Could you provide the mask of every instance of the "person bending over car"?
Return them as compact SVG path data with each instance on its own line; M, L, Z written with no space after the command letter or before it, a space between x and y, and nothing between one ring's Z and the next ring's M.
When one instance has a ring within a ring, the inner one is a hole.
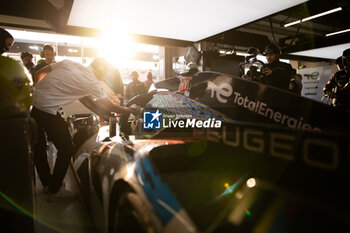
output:
M49 196L48 201L62 200L72 198L63 190L59 191L67 171L70 159L75 150L67 123L59 112L60 107L74 102L88 96L95 101L97 105L102 106L110 112L139 114L139 110L114 104L105 95L99 82L107 76L110 65L104 58L96 58L89 67L67 60L61 62L53 63L37 71L34 75L36 80L40 80L35 87L33 94L33 106L31 115L37 123L39 130L38 141L34 146L34 162L40 179L44 187L44 191L49 191ZM46 147L46 136L51 140L57 149L57 159L53 170L53 174L50 174L50 168L47 160Z

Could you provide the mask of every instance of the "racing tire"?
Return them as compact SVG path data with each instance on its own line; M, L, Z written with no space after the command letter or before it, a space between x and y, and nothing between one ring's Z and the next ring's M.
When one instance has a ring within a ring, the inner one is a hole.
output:
M146 209L141 206L143 206L140 200L135 193L131 192L125 192L120 195L117 204L116 209L114 213L113 224L111 232L116 233L131 233L129 232L138 233L142 233L157 232L154 227L152 221L147 213Z

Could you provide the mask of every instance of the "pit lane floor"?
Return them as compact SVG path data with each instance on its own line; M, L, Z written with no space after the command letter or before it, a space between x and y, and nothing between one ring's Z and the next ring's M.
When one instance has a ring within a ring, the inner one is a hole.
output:
M73 179L73 175L69 168L66 176L64 180L65 189L77 194L75 200L65 201L47 202L48 194L42 192L43 188L37 175L35 180L36 202L36 215L37 219L35 228L37 233L93 233L94 229L87 208L79 197L76 185ZM48 159L51 167L52 167L55 156L49 154Z

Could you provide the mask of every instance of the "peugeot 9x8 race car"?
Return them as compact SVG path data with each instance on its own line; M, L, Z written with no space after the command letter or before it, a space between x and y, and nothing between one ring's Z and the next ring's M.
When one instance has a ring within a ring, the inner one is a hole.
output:
M265 85L215 72L201 72L191 77L176 77L155 83L147 94L140 95L129 101L128 105L135 104L143 107L143 113L130 124L127 115L120 119L120 127L116 125L116 135L112 134L114 124L101 127L96 134L81 133L79 137L86 138L77 152L72 164L81 195L88 206L97 232L204 232L333 232L337 229L350 229L349 170L349 116L324 104ZM73 122L78 131L84 128L77 122Z

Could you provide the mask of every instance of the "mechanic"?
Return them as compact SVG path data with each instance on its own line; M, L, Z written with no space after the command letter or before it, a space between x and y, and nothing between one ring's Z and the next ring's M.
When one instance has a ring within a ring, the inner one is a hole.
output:
M118 69L114 67L111 67L112 71L110 76L109 74L103 82L99 82L109 87L108 89L112 91L114 96L119 100L115 101L118 103L123 103L124 93L124 86L120 73Z
M301 93L303 85L301 81L302 80L302 76L299 74L297 74L296 69L292 69L292 75L289 86L289 90L294 93L298 95L301 95Z
M333 99L332 103L334 107L344 110L350 110L350 104L349 100L350 96L350 83L349 85L350 77L350 49L343 50L342 58L342 62L336 61L341 64L337 64L338 70L337 72L333 73L330 79L327 83L323 89L324 94Z
M154 82L153 80L153 76L152 72L148 72L147 75L147 79L144 83L144 85L146 89L146 91L148 91L150 87Z
M267 84L285 90L289 91L289 86L292 75L292 68L290 64L282 62L279 61L280 53L280 51L275 45L271 44L265 47L265 49L264 53L268 62L263 70L263 72L265 75L267 80Z
M98 106L102 106L111 112L124 113L131 113L135 115L139 114L139 109L135 109L114 104L108 99L103 91L99 81L103 80L109 73L110 64L104 58L96 58L89 67L67 60L46 66L35 73L36 78L41 80L35 87L33 94L33 107L30 115L34 118L38 125L39 131L38 142L34 147L34 162L36 166L39 177L44 187L44 192L49 192L48 201L64 200L72 198L65 190L60 188L67 171L70 159L75 150L67 123L59 112L60 106L66 105L87 96L94 100ZM57 149L57 157L52 176L51 176L46 151L46 142L45 132L47 137L51 140Z
M133 71L130 76L131 76L132 80L133 81L129 83L126 89L126 98L129 100L135 96L140 95L138 94L146 93L146 89L145 84L138 80L139 76L139 74L137 71Z
M56 62L55 59L55 51L53 46L49 44L46 44L42 47L43 51L39 54L44 58L45 58L44 62L38 62L37 66L33 69L33 73L32 75L35 76L34 74L36 72L42 68L48 65ZM41 80L37 80L35 79L37 78L33 77L33 80L35 84L39 82Z
M12 47L14 43L14 39L10 33L4 29L2 28L0 28L0 55L1 55L6 52Z
M45 59L45 61L47 65L53 63L57 62L55 61L55 57L56 55L55 50L53 46L49 44L45 44L42 49L43 49L43 55Z
M22 54L21 52L21 59L23 64L27 69L29 72L33 72L32 71L34 67L34 63L32 62L33 56L31 53L27 52L23 52Z

